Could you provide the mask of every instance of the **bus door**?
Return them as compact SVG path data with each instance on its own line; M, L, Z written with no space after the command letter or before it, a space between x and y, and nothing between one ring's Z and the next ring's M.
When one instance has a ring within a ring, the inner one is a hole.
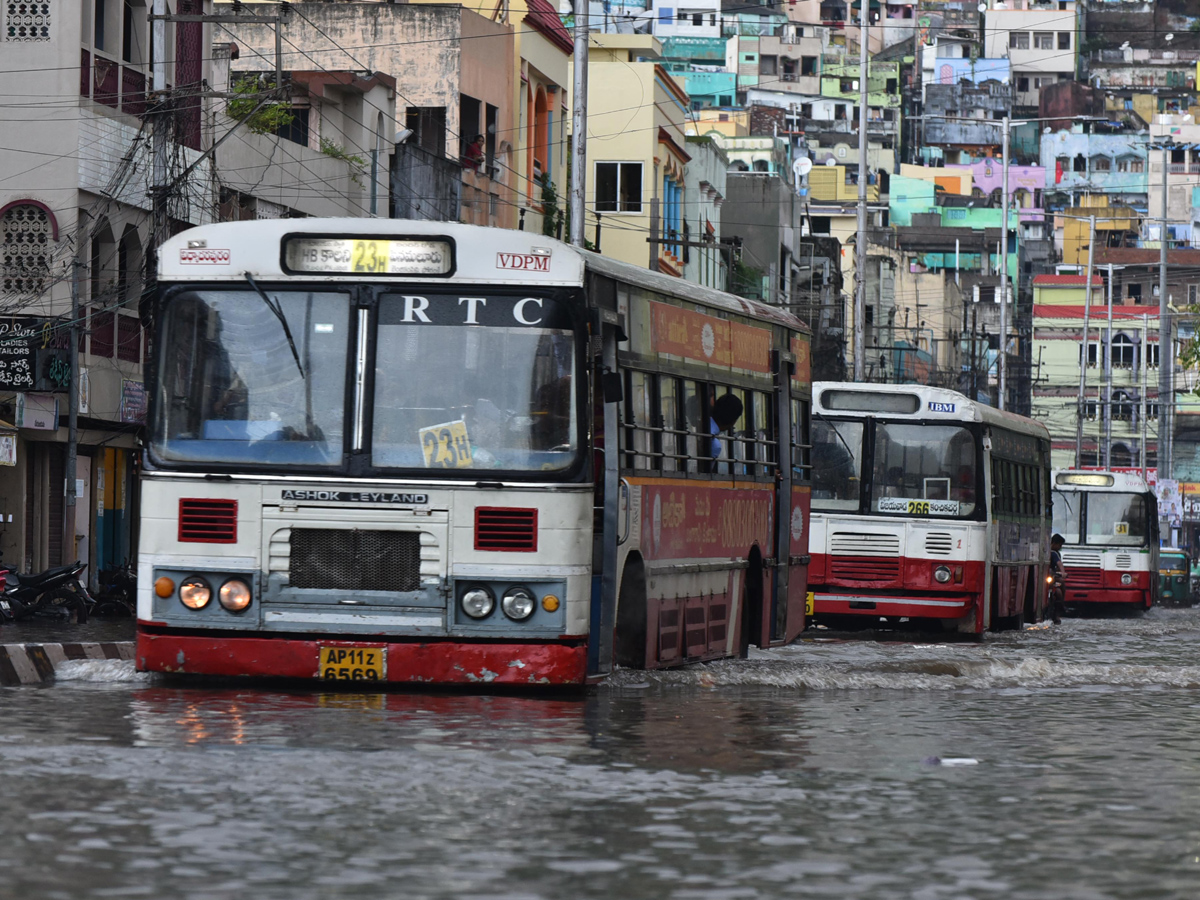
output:
M593 392L594 411L594 476L596 480L596 509L593 562L593 587L588 646L588 673L590 677L602 677L612 671L619 575L617 568L619 545L628 535L622 527L622 520L629 497L621 497L619 473L619 439L618 406L622 396L622 379L617 370L617 343L626 339L617 312L599 308L593 330L599 332L601 352L594 370L595 388Z
M791 353L775 351L772 355L772 367L775 378L775 424L777 473L774 505L776 510L773 555L775 561L770 606L770 643L785 641L789 632L798 632L803 625L803 610L801 608L799 628L794 621L789 629L789 588L791 553L791 523L793 499L792 423L791 394L790 388L794 359Z

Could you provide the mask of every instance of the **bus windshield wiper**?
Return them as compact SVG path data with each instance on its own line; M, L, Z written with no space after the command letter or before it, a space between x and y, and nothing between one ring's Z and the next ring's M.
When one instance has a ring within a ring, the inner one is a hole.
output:
M296 345L282 309L278 302L273 302L263 290L257 285L249 271L243 273L247 281L280 322L299 371L302 378L306 378L300 359Z

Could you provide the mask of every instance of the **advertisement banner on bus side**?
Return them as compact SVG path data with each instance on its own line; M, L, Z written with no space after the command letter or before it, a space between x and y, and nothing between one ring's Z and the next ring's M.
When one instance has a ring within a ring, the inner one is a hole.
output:
M733 322L663 303L650 303L652 311L652 345L655 352L674 356L691 361L759 373L769 373L772 335L770 330L743 323Z
M762 490L713 488L702 485L643 485L641 507L643 511L642 546L650 559L690 558L745 558L754 544L758 544L764 555L769 555L773 546L772 531L774 497L772 486L767 483ZM807 527L807 516L802 524Z

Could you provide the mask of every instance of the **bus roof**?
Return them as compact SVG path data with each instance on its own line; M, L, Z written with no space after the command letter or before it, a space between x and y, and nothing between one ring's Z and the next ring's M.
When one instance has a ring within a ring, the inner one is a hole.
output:
M884 414L894 419L935 420L978 422L1005 428L1014 432L1048 440L1049 434L1045 425L1037 421L973 401L964 395L948 389L916 384L883 384L847 382L813 382L813 410L834 415L863 415ZM858 409L830 407L825 404L826 391L856 392L864 403L869 403L871 394L879 395L879 406L886 406L889 402L883 395L898 400L911 398L911 410L907 411L899 404L890 409Z
M1091 491L1133 493L1148 493L1152 490L1140 475L1128 472L1093 469L1053 469L1051 473L1051 485L1054 490L1063 491Z
M159 251L158 274L161 281L244 281L247 273L264 282L300 277L308 281L380 281L400 277L406 282L443 283L541 284L550 287L582 287L587 270L684 300L778 324L796 331L811 331L800 319L777 307L750 300L576 248L555 239L531 232L446 222L373 218L305 218L216 223L193 227L165 241ZM453 273L450 277L424 274L378 275L347 271L289 272L284 269L283 242L288 235L430 240L448 237L455 245Z

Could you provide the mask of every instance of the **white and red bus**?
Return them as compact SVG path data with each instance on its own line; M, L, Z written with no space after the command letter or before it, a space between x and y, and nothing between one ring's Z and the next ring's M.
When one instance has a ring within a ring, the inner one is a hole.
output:
M1061 555L1066 574L1065 604L1075 609L1121 606L1148 610L1156 602L1159 592L1159 539L1157 506L1154 492L1140 475L1124 471L1081 470L1056 470L1052 473L1053 529L1065 539Z
M949 390L923 386L816 382L813 386L812 515L810 584L816 621L838 627L869 627L881 622L972 634L1040 619L1046 602L1044 583L1049 561L1049 434L1041 423L986 406Z
M579 684L623 665L657 667L730 655L792 639L804 626L807 550L808 334L804 325L783 311L584 252L532 233L419 221L302 219L216 224L185 231L161 247L151 414L142 476L137 661L142 670L181 674L432 683Z

